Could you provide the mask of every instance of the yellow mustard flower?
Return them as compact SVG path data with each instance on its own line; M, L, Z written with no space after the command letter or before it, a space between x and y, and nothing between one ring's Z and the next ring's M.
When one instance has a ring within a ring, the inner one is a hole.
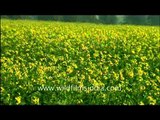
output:
M138 104L140 105L144 105L144 103L142 101Z
M21 96L19 96L14 99L16 99L16 103L18 106L21 102Z
M37 105L39 105L39 98L34 96L32 100L33 103Z
M66 71L68 73L72 73L73 72L73 68L72 67L68 67Z

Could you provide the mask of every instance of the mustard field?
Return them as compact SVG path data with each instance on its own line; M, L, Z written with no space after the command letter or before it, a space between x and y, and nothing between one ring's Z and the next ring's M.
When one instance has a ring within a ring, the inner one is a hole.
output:
M14 20L9 20L1 19L1 62L1 104L6 105L80 105L156 105L160 105L160 30L159 26L145 26L123 25L108 25L85 23L54 22L48 21Z

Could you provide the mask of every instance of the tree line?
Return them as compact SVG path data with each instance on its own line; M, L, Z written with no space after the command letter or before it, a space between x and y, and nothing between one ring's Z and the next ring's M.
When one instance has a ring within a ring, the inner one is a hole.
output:
M95 23L110 24L127 24L144 25L160 25L160 15L3 15L2 18L13 19L26 19L43 20L61 21L70 22L91 22Z

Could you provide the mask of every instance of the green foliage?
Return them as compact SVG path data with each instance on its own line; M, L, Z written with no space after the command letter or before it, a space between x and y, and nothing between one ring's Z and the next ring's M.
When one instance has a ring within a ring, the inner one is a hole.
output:
M2 18L17 19L27 19L44 20L57 21L74 22L88 22L95 23L112 24L126 24L143 25L160 25L160 17L159 15L3 15ZM98 16L98 18L96 17Z
M114 15L101 15L100 18L101 22L107 24L116 24L117 22L117 17Z
M153 16L148 16L148 23L152 25L159 25L160 27L160 16L156 15L158 16L155 15L151 15Z
M43 105L66 104L89 104L124 105L160 105L160 90L159 86L160 80L160 54L159 49L160 45L159 40L160 40L159 27L151 26L112 25L100 25L84 23L74 23L52 22L24 21L18 20L14 21L10 20L2 20L1 25L1 104L12 105ZM82 89L74 90L69 88L65 89L62 89L63 86L76 86ZM97 90L85 89L90 87L101 88Z
M144 16L138 15L133 15L131 16L130 15L126 16L125 20L126 19L128 23L133 24L138 24L142 25L147 23L147 16L145 14Z

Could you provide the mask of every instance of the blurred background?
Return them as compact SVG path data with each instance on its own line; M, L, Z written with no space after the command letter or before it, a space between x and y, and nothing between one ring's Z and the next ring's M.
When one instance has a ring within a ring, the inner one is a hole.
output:
M1 18L10 19L23 19L40 20L56 21L73 22L87 22L101 24L125 24L142 25L160 25L160 15L2 15Z

